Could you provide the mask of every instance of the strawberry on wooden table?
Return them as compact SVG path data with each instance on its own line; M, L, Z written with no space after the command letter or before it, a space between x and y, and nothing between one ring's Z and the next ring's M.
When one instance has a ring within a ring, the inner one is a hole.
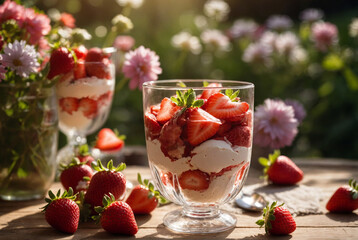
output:
M159 191L155 190L153 184L148 181L150 180L144 179L143 182L141 176L138 172L137 179L140 185L135 186L126 200L126 203L130 206L133 211L134 214L148 214L154 210L157 206L159 202L160 203L163 204L168 202L164 197L160 195Z
M49 61L50 65L50 69L48 75L46 76L50 79L54 78L56 76L70 72L74 67L75 63L72 53L66 48L65 47L61 47L59 48L54 50L51 54L50 60Z
M124 141L125 137L124 135L119 135L119 131L115 129L114 131L108 128L104 128L99 131L96 141L95 146L95 147L103 151L110 151L114 150L118 151L122 149L124 145Z
M130 206L126 203L122 201L117 201L113 194L109 193L108 195L106 194L103 199L103 207L99 206L95 207L96 212L100 214L92 217L98 223L100 223L103 229L108 232L114 234L135 235L138 231L138 227L132 210Z
M276 207L277 203L276 201L269 205L269 203L263 211L263 219L258 220L256 223L257 224L261 227L265 226L265 230L267 234L268 233L275 235L287 235L295 231L296 227L296 225L295 221L290 213L286 208L282 207L284 205L282 204Z
M83 162L87 165L91 167L92 162L96 161L95 160L91 154L90 154L88 145L86 144L82 144L78 149L78 154L77 152L76 157L81 161L79 162Z
M78 226L80 215L80 211L78 206L74 200L76 199L76 195L73 195L72 187L68 189L70 190L65 191L61 196L60 189L55 196L50 190L48 194L50 198L46 198L47 205L43 207L43 211L45 211L45 217L47 222L55 229L63 232L72 234L76 232Z
M264 174L272 183L282 185L293 185L297 183L303 179L303 172L292 160L285 156L281 155L279 150L275 150L273 154L269 154L269 158L268 159L261 157L259 160L260 164L264 166Z
M92 164L93 169L97 171L92 177L89 186L85 195L84 201L89 204L93 207L102 205L102 200L105 194L112 193L116 200L121 198L125 192L126 186L126 180L124 176L120 171L124 170L126 166L124 163L122 163L116 167L112 165L114 164L112 160L109 161L106 168L103 166L100 160L98 160L97 164L93 163Z
M79 158L74 158L71 162L70 164L66 165L61 164L60 166L61 172L60 176L60 180L64 188L67 190L71 187L74 191L76 193L83 190L86 190L89 182L93 174L93 170L90 166L86 165L86 162L80 162Z
M356 181L352 179L351 178L348 185L339 187L334 193L329 200L326 205L326 209L331 212L343 213L347 213L352 212L357 209L358 209L358 185Z

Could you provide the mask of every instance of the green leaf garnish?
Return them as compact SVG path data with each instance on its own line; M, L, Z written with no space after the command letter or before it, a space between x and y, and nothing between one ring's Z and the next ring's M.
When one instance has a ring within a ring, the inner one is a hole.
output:
M237 102L238 100L238 98L237 98L239 94L240 90L236 90L235 92L231 89L226 89L225 91L225 95L227 95L230 99L232 101Z
M186 108L195 107L201 107L204 103L205 102L201 99L196 99L196 95L194 90L192 89L190 89L184 92L177 90L176 93L176 97L172 96L171 99L174 103L180 107Z

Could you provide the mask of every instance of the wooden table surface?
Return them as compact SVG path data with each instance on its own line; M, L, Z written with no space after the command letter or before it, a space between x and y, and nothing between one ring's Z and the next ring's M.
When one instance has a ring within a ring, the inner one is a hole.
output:
M358 239L358 210L350 214L337 214L327 213L324 207L327 200L321 201L321 209L324 214L301 216L295 217L297 228L295 232L288 236L273 237L264 234L264 229L257 227L255 223L260 217L259 213L244 212L237 216L237 224L234 229L218 234L208 235L184 235L171 232L162 223L163 216L169 211L179 208L177 205L171 204L157 208L151 215L136 217L139 228L138 233L133 237L114 235L107 233L92 222L81 223L77 231L74 235L65 234L54 230L48 225L40 208L46 204L42 199L37 201L15 202L8 202L0 201L0 239L8 240L13 239L132 239L136 238L153 239L272 239ZM297 163L305 173L304 179L300 184L311 186L319 187L323 192L331 194L340 186L346 183L347 180L352 177L358 180L358 161L344 161L321 159L298 160ZM141 172L145 178L150 178L150 173L148 167L132 166L128 166L124 173L130 181L135 182L137 172ZM260 172L254 169L250 169L249 176L245 184L247 185L257 183L263 181L258 178ZM55 191L61 187L59 183L54 183L51 189Z

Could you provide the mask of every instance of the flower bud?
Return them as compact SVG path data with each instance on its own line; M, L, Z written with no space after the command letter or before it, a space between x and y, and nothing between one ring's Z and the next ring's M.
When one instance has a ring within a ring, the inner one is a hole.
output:
M79 28L75 28L75 30L74 28L71 34L72 38L72 39L74 43L78 43L78 44L82 43L87 40L89 40L93 37L87 32L87 30Z

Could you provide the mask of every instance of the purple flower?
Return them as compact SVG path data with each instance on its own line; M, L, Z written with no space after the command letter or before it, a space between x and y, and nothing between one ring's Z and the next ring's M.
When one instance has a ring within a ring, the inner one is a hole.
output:
M136 49L125 54L125 61L122 70L126 78L130 78L129 86L131 90L137 88L142 89L142 85L144 82L156 80L158 79L158 74L162 74L162 69L160 68L160 64L158 55L154 52L147 48L141 46Z
M253 38L256 31L258 27L257 23L251 20L239 19L240 20L236 20L233 25L229 30L230 36L235 39L246 37L249 38Z
M272 47L268 45L260 43L251 43L245 50L243 54L242 59L244 62L251 63L255 63L262 64L268 66L272 63L270 58L272 51Z
M299 102L295 100L291 99L286 99L284 102L285 104L293 107L294 111L294 115L296 119L297 119L300 124L306 116L306 112L302 104Z
M283 31L288 29L292 27L293 26L293 22L292 21L288 16L282 15L274 15L269 18L268 18L266 22L266 26L270 29L278 31Z
M321 51L326 51L332 46L338 43L338 32L337 27L333 24L326 22L316 22L312 27L312 39L315 43L316 48L320 50Z
M305 22L313 23L314 22L322 19L324 15L322 11L318 9L310 8L311 9L307 9L301 12L300 17L301 20Z
M298 122L294 115L294 110L292 106L286 105L283 101L279 100L266 99L264 104L257 106L254 116L254 144L263 147L269 147L274 149L278 149L287 146L291 145L293 140L298 132Z

